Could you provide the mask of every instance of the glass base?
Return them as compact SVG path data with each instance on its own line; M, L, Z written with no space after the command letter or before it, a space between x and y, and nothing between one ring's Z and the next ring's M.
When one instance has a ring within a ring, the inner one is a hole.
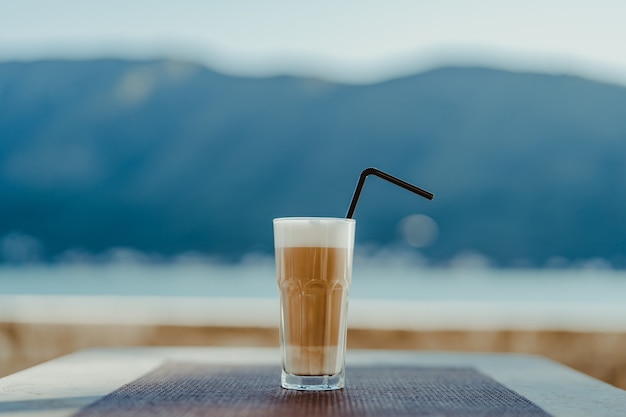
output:
M344 373L343 371L338 374L334 375L308 376L295 375L287 373L283 369L281 377L281 384L283 388L304 391L321 391L342 389L344 386Z

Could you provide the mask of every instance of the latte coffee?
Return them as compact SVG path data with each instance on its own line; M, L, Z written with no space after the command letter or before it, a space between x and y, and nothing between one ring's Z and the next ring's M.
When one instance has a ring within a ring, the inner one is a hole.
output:
M284 320L283 338L287 351L285 367L289 373L300 375L333 375L339 373L342 367L337 354L338 346L345 345L345 331L342 327L347 309L350 274L350 270L346 267L348 255L348 248L308 247L277 248L278 283L280 290Z
M283 387L301 389L328 389L341 388L343 384L344 361L348 296L351 277L354 230L354 221L345 219L305 218L275 219L275 248L277 279L281 300L281 342L283 358ZM308 387L306 382L312 379L322 383L312 383L315 387Z

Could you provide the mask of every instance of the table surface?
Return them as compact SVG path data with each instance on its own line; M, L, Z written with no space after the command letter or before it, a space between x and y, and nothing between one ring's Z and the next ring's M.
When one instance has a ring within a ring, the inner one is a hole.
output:
M215 348L181 347L163 348L152 347L148 348L115 348L89 349L59 358L0 379L0 416L69 416L86 406L156 368L167 361L200 362L204 364L229 365L275 365L279 370L280 356L277 348ZM348 366L371 365L449 367L472 367L528 399L555 417L600 416L626 416L626 391L614 387L550 360L536 356L508 354L454 353L439 352L348 350L346 362Z

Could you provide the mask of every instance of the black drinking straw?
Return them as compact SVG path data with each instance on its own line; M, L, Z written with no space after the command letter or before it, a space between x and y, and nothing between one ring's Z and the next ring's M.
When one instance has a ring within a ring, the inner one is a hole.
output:
M346 215L346 218L350 219L353 217L363 186L368 175L374 175L415 193L430 200L434 199L434 194L413 185L373 167L369 167L361 172L350 206Z

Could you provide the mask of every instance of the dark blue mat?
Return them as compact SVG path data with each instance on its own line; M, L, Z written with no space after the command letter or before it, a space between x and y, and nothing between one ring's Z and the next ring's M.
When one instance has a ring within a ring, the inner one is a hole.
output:
M472 368L446 367L353 367L347 369L346 388L338 391L318 392L305 392L286 390L279 387L280 371L277 367L223 367L199 363L169 362L140 378L122 387L80 411L75 416L86 417L103 416L154 416L185 417L218 416L222 417L273 416L305 417L310 416L344 416L513 417L545 417L549 415L532 402L489 377Z

